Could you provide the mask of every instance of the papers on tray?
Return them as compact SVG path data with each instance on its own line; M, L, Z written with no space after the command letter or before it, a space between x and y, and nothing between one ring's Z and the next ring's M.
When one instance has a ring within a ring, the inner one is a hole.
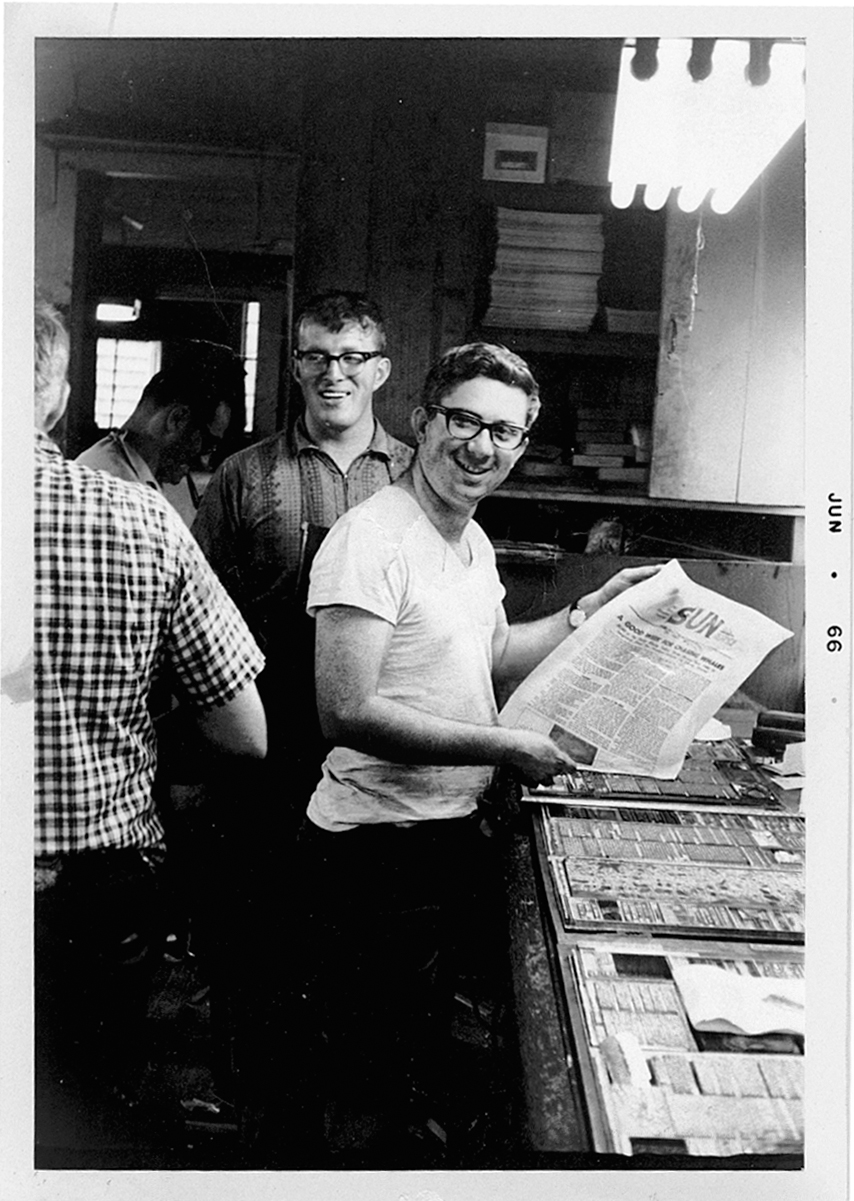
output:
M799 789L803 789L806 780L806 776L786 776L777 778L774 782L777 787L789 791Z
M782 761L778 763L767 763L763 765L765 770L781 776L795 776L804 777L806 773L805 762L805 742L789 743L785 748ZM777 780L778 784L785 786L784 780Z
M756 1035L774 1033L805 1034L805 980L796 978L760 977L741 975L713 965L689 964L672 966L673 976L692 1026L697 1030Z

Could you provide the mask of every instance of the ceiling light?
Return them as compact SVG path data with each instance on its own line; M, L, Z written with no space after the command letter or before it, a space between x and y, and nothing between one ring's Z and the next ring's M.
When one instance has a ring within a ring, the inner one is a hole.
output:
M805 119L805 45L793 42L780 42L755 48L746 40L717 39L711 52L711 70L704 74L709 48L706 44L700 56L691 39L660 39L639 79L631 68L637 49L633 40L626 44L622 52L609 173L612 204L620 209L631 205L638 185L644 188L644 203L651 209L661 208L672 189L680 189L678 204L684 212L694 211L711 191L711 208L718 213L729 212Z

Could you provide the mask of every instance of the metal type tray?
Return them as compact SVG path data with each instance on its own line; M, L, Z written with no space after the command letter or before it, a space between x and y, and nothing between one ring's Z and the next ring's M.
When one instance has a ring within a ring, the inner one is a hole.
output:
M683 803L783 809L783 804L773 785L751 761L743 741L730 738L716 743L693 742L689 748L683 767L675 780L661 780L648 776L599 772L579 768L556 777L552 784L533 787L526 792L526 800L556 802L586 799L604 802L622 801L685 804Z
M803 978L803 952L796 948L673 939L649 940L615 936L600 938L579 935L558 940L558 956L595 1150L630 1156L643 1153L696 1156L803 1153L804 1040L792 1034L769 1033L757 1037L694 1031L673 976L674 964L702 963L745 975Z
M701 808L673 809L540 805L535 825L561 928L567 931L628 931L697 937L764 939L770 942L804 942L804 893L805 825L801 815L735 811L712 812Z

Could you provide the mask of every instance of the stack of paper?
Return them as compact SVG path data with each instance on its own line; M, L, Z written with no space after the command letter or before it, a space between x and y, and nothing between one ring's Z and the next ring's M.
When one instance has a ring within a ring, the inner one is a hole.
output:
M649 466L636 458L636 449L630 429L632 423L630 410L625 406L602 404L595 407L587 406L576 409L576 444L571 463L574 467L594 469L599 482L617 482L629 484L643 484L649 479Z
M597 310L599 277L602 269L603 240L601 215L523 211L498 208L498 244L495 267L491 279L491 302L484 324L522 328L545 328L587 331Z

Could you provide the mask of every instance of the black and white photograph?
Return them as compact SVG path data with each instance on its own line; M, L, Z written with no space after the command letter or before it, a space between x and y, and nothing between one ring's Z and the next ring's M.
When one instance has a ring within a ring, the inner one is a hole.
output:
M844 1198L848 1184L851 789L852 201L854 11L828 7L21 3L4 5L1 812L0 1177L9 1198L368 1198L378 1201Z

